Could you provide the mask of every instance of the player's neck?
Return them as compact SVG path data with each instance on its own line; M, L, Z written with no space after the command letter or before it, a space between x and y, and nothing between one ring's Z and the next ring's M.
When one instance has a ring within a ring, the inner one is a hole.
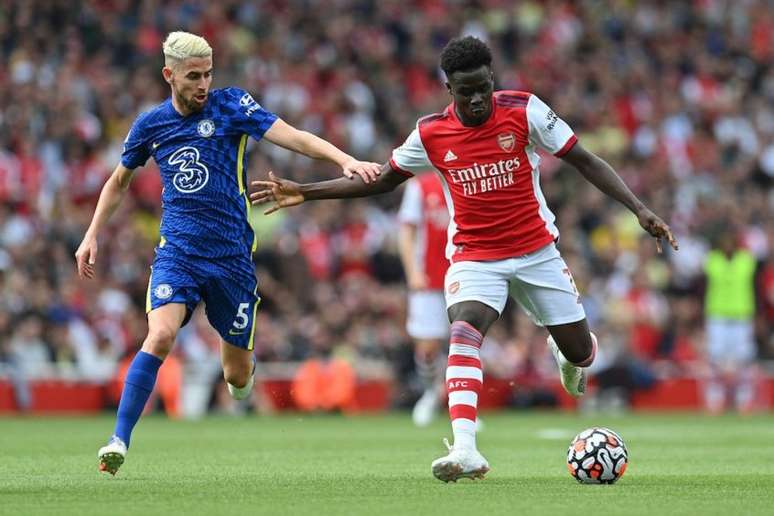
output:
M184 117L189 115L190 113L182 104L178 102L175 96L173 94L171 101L173 107L176 112L180 115Z
M183 117L185 117L193 113L193 110L185 106L185 104L173 93L171 96L171 102L174 109L177 113Z

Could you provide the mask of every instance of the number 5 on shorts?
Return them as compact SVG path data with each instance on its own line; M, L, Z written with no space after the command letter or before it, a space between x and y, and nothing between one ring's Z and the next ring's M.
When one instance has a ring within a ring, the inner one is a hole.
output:
M250 304L248 303L239 303L238 309L235 320L233 324L234 327L239 330L244 330L248 325L249 321L249 317L248 312Z

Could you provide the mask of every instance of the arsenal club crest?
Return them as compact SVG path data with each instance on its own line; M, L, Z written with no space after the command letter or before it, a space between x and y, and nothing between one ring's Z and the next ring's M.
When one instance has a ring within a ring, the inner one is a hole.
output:
M502 150L508 152L512 151L515 145L515 137L513 133L502 133L497 136L497 141Z

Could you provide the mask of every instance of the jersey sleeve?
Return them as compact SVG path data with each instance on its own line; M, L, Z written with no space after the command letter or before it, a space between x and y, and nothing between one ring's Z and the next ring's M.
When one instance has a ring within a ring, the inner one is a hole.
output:
M265 109L254 99L250 93L238 88L228 88L226 92L225 109L229 115L229 122L234 130L240 133L248 135L259 141L268 129L274 124L278 117L273 113Z
M145 165L150 156L150 151L148 147L148 137L145 128L145 115L139 115L133 124L124 142L123 150L121 158L122 165L128 169L132 170Z
M559 158L567 153L577 141L577 137L567 123L563 120L547 105L535 95L531 95L526 108L526 112L529 129L529 137L530 141Z
M403 144L399 147L393 150L392 156L390 162L391 167L397 172L408 176L412 176L416 173L426 171L433 168L421 139L418 129L416 127L409 135Z
M422 207L421 190L417 179L407 182L403 195L398 215L399 222L415 225L419 225L422 220Z

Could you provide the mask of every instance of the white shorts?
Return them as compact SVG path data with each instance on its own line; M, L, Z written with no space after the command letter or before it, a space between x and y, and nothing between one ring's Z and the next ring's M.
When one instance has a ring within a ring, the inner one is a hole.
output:
M443 340L448 337L450 324L447 315L443 292L439 290L410 291L408 299L407 332L414 339L439 339Z
M752 321L710 318L707 322L707 351L710 362L715 365L745 365L750 363L755 359L756 351Z
M534 252L523 256L494 261L463 261L452 264L445 277L445 294L447 307L465 301L477 301L492 307L501 315L509 294L514 298L536 324L540 326L565 324L579 321L585 318L585 313L577 290L569 269L557 250L556 245L552 243Z

